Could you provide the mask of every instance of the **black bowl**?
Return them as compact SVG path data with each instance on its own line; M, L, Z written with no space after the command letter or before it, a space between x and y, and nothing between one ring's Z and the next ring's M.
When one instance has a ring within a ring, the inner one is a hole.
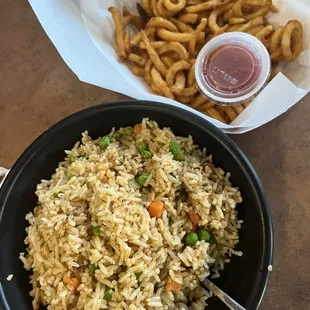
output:
M243 153L226 135L204 119L183 109L154 102L134 101L120 102L95 106L77 113L56 124L39 137L22 155L11 170L0 191L0 282L0 294L4 309L32 309L29 295L30 287L28 281L29 273L25 271L18 257L20 252L25 252L24 239L26 235L25 230L26 224L25 215L35 207L37 199L34 193L38 182L51 176L58 164L64 157L64 150L72 148L75 142L80 139L81 132L87 129L92 137L96 137L109 132L112 127L128 126L140 122L142 118L147 117L158 122L160 126L170 126L175 134L183 136L192 135L197 143L202 147L207 147L208 152L214 155L215 164L232 173L231 179L234 185L239 187L245 201L239 206L240 216L244 221L240 234L240 242L237 248L245 253L242 257L233 257L231 263L226 265L225 269L220 278L215 281L216 284L247 309L252 310L259 307L269 279L269 274L267 267L272 264L273 256L273 238L272 221L269 206L259 179L253 168ZM215 296L209 300L209 309L228 309ZM10 274L14 274L13 278L9 283L5 278Z

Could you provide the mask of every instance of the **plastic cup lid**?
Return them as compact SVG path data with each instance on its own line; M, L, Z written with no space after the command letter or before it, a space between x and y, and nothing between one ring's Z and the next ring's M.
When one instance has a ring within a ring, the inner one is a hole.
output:
M249 100L259 92L266 84L270 75L270 57L267 50L260 40L251 35L240 32L224 33L216 37L210 41L203 47L198 56L195 67L195 75L198 86L203 94L212 100L224 104L234 104Z

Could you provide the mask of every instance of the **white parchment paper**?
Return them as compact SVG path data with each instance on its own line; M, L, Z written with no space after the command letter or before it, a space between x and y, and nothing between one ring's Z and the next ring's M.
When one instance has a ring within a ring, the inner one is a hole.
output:
M81 81L118 92L137 99L159 101L165 104L180 106L202 116L227 133L243 133L263 125L285 112L304 97L310 89L310 0L279 0L274 2L280 12L269 16L272 23L285 25L289 19L298 19L304 24L304 50L295 62L281 65L283 74L278 74L244 112L230 125L223 124L205 115L175 101L151 93L142 79L133 75L124 63L118 61L115 49L114 34L114 25L107 7L114 6L122 8L123 3L134 13L137 0L28 0L47 34L66 63Z

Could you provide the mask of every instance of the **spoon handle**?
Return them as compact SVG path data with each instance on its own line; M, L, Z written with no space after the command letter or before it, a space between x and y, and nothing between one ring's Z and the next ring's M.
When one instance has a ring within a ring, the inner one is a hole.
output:
M246 310L244 307L239 304L228 295L219 288L208 279L206 278L203 282L204 286L206 287L216 295L224 304L226 304L229 309L234 310Z

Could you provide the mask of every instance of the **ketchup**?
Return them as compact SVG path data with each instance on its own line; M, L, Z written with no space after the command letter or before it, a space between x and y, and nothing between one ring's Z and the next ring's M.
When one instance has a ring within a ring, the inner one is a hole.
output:
M267 85L270 74L270 56L265 46L256 38L246 33L238 32L230 32L217 36L204 45L199 53L195 65L195 76L198 87L201 94L214 103L222 105L236 105L249 102L255 98L263 88Z
M254 53L242 46L234 45L223 45L213 51L209 58L206 59L203 65L203 74L206 81L208 83L217 90L221 91L224 98L226 93L233 97L232 94L236 94L237 97L241 90L247 89L248 91L252 91L251 84L252 86L257 79L260 72L260 63Z

